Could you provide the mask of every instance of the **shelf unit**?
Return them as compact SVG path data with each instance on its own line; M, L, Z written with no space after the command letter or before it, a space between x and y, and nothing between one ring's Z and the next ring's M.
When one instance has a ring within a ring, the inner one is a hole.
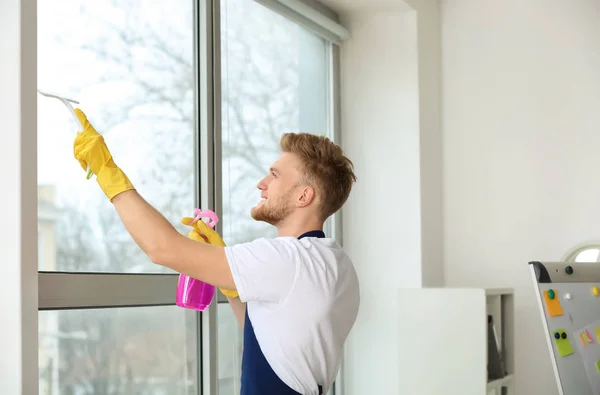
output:
M501 378L489 381L487 384L487 395L515 395L514 369L514 290L510 288L491 288L486 290L486 306L487 314L492 316L501 353L505 366L505 376Z

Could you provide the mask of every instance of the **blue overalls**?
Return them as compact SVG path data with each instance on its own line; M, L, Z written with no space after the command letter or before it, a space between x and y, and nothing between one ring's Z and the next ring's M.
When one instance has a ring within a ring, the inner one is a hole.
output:
M289 387L277 376L267 361L259 345L246 308L244 328L243 351L241 373L241 395L301 395ZM324 231L311 231L301 235L299 239L306 237L312 237L325 238ZM322 394L322 386L318 385L319 394Z

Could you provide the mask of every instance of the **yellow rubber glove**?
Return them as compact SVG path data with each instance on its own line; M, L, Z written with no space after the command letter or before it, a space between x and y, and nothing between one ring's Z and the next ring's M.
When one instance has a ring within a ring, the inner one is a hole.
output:
M223 241L221 237L216 231L211 228L204 222L200 220L195 223L190 225L190 222L195 218L189 217L185 217L181 219L181 223L185 225L191 226L193 229L188 233L188 237L193 240L203 242L207 242L210 244L225 247L225 243ZM219 289L225 296L233 298L239 297L238 291L232 290L228 290L220 288Z
M78 118L84 127L83 131L77 134L74 143L74 155L84 170L89 166L90 170L96 175L97 181L101 189L111 201L117 195L125 191L135 189L130 181L123 171L114 163L112 156L105 143L103 136L98 133L89 122L86 116L79 108L74 109Z

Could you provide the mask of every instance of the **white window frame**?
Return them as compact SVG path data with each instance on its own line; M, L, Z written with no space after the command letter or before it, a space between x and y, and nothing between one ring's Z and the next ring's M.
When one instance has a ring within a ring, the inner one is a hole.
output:
M38 329L37 306L37 242L31 239L36 236L37 222L37 138L36 134L37 114L37 4L35 0L7 0L2 2L0 17L0 51L4 59L0 63L0 115L3 125L0 141L3 153L0 157L0 165L3 170L3 191L0 198L3 210L3 219L0 234L0 312L3 318L2 333L0 337L0 394L38 394Z

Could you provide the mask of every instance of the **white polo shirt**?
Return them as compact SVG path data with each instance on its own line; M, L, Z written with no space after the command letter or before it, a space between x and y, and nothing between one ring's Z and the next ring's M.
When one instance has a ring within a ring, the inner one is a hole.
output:
M241 301L247 303L247 309L259 346L272 369L282 381L292 389L302 394L317 395L317 386L321 385L325 394L331 387L339 369L343 345L357 317L360 299L358 278L353 263L335 240L328 238L306 237L299 239L292 237L278 237L273 239L260 238L252 242L225 247L225 251Z

